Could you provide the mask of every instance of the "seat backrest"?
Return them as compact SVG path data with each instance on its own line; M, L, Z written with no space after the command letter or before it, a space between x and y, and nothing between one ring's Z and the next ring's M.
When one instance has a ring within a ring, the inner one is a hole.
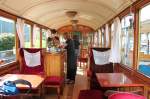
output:
M146 99L146 97L139 95L131 93L123 92L125 93L116 93L109 96L108 99Z
M44 72L44 59L43 55L42 48L20 48L19 50L19 54L20 60L19 58L20 68L20 72L24 74L39 74L40 72ZM35 53L40 51L40 60L41 64L37 66L33 67L28 66L26 63L24 54L24 50L25 50L29 53Z
M93 51L93 49L99 52L104 52L110 50L110 48L91 48L90 51L90 70L95 73L112 73L113 71L113 64L109 62L107 64L99 65L95 64L94 57L92 49ZM103 58L103 57L102 56L102 58Z

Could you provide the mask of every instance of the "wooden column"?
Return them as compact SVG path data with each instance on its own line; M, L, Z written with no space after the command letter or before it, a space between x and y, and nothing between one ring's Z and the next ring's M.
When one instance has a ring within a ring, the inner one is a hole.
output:
M138 57L139 57L138 53L139 39L139 10L135 10L134 19L134 45L133 58L133 69L137 69L138 61Z

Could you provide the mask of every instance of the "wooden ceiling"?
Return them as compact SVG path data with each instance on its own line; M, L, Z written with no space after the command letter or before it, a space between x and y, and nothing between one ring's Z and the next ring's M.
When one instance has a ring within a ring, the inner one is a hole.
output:
M94 32L94 29L91 28L87 26L81 25L77 25L77 30L74 30L76 31L83 33L87 33ZM72 28L72 25L67 25L69 26L64 26L58 29L57 32L60 33L70 32L74 32L73 26Z

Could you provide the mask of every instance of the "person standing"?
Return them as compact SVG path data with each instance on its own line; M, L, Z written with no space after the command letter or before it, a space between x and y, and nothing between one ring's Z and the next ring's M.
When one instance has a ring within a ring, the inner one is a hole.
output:
M60 46L60 41L58 36L55 36L53 39L53 40L55 47L59 48Z
M76 70L76 65L75 50L74 41L72 40L70 35L68 33L64 33L64 39L66 40L66 44L65 48L67 51L67 83L74 83L75 82Z
M77 69L77 60L80 54L80 46L79 48L80 44L78 35L74 35L73 37L75 48L75 55L76 61L76 65L75 72Z
M75 48L75 53L78 58L80 54L80 46L79 48L80 44L78 35L74 35L73 37Z

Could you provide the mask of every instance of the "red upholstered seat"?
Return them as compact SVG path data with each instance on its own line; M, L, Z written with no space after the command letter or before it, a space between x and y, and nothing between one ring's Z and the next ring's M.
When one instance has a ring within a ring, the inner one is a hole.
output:
M35 74L44 75L44 58L42 53L42 49L40 48L20 48L19 52L20 60L20 72L24 74ZM31 67L27 66L27 65L25 61L24 55L24 51L22 50L25 50L30 53L35 53L40 51L41 55L40 53L41 57L40 56L41 59L41 65L35 66L36 67Z
M44 85L46 87L52 87L57 88L58 99L60 99L60 95L62 90L60 89L63 88L64 80L64 78L59 76L49 76L45 78Z
M100 52L104 52L110 50L110 48L99 48L93 47L95 48L92 48L91 47L89 56L90 60L90 66L89 64L90 68L89 66L90 72L91 72L89 76L90 76L90 89L100 89L104 91L108 89L106 89L101 87L96 78L96 73L112 73L113 71L113 64L109 62L105 64L99 65L101 64L96 64L94 58L93 50Z
M61 85L63 83L64 79L62 77L54 76L49 76L51 77L46 77L44 84L47 85Z
M81 90L79 94L79 95L78 99L104 99L103 94L101 91L97 90Z
M44 70L44 58L42 50L42 48L20 48L19 51L19 57L20 69L20 73L23 74L31 74L40 75L44 77L45 77L44 73L45 75ZM33 67L28 66L25 61L24 52L25 49L28 53L35 53L40 51L40 62L41 60L40 65ZM39 91L38 89L32 89L32 94L36 94L40 92ZM19 99L18 97L17 99Z
M123 92L125 93L116 93L109 96L108 99L147 99L143 96L131 93Z
M22 48L19 50L20 58L20 67L21 67L20 69L21 73L26 74L37 74L45 77L44 86L45 87L53 87L57 88L58 98L60 98L60 91L63 84L63 78L58 76L48 76L47 78L44 72L44 57L42 51L42 49L40 48ZM23 50L25 50L30 53L35 53L40 51L41 53L41 58L40 56L41 60L41 65L33 67L31 67L27 66L26 61L25 63L24 52Z

